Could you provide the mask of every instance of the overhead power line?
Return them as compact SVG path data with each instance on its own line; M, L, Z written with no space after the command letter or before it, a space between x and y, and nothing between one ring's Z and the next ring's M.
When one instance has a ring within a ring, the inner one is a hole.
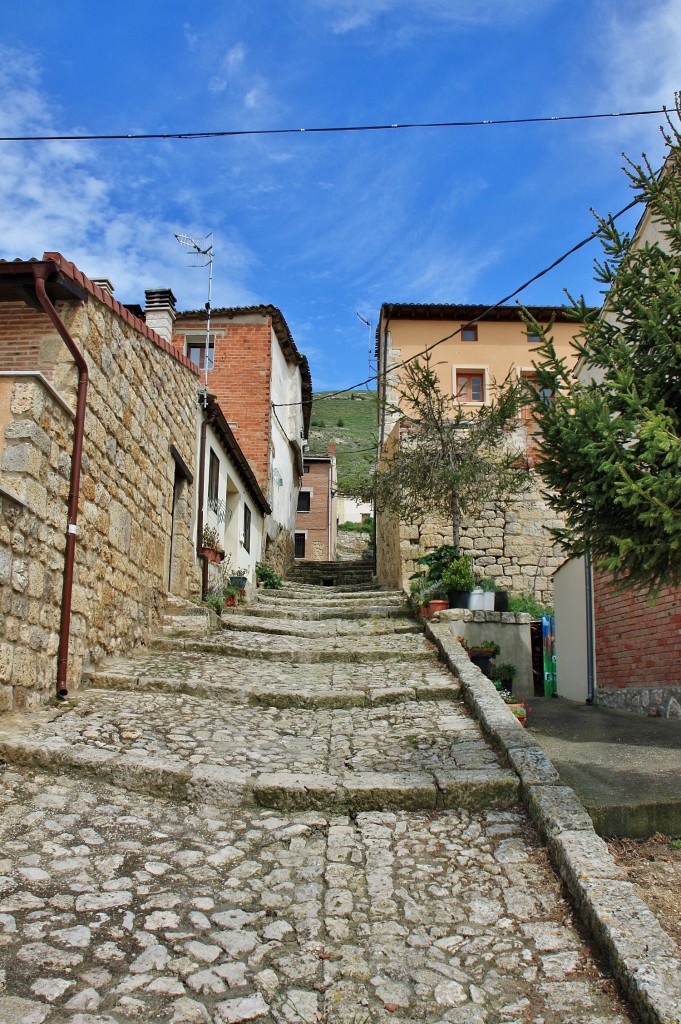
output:
M435 348L459 334L463 327L480 322L493 311L507 303L558 266L575 253L599 236L601 230L597 229L568 249L552 262L502 298L487 307L478 315L448 334L435 341L419 352L398 363L385 368L384 373L387 374L403 367L412 361L428 354ZM318 402L333 398L359 389L379 379L379 374L373 374L362 381L347 388L325 393L314 401ZM640 203L642 198L637 197L616 213L608 215L607 220L613 222ZM292 403L276 403L276 407L288 407L302 405L301 401Z
M255 129L232 129L212 131L197 131L154 133L123 133L28 135L0 136L0 142L98 141L198 140L223 138L318 134L378 132L413 129L427 129L462 128L546 123L634 117L664 114L667 108L658 109L587 114L560 115L537 117L429 122L418 122L285 128Z

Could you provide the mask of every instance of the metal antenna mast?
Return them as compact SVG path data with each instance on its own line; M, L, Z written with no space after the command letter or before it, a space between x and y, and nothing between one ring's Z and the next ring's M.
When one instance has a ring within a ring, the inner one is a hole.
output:
M211 309L213 266L214 251L213 246L213 232L203 238L197 240L187 234L175 233L175 237L178 243L189 250L191 256L195 258L195 262L190 263L191 266L209 266L208 298L205 305L206 313L206 336L204 362L205 379L204 384L204 407L207 407L208 391L208 371L213 365L214 352L211 352L210 341Z
M356 315L361 322L368 328L368 362L370 373L374 368L372 365L372 340L371 321L360 312L356 310Z

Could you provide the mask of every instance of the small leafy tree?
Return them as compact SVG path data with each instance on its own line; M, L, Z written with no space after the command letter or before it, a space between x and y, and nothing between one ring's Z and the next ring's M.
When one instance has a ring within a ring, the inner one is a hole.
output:
M529 329L543 336L535 362L539 392L530 397L539 426L537 470L551 489L547 500L565 519L565 528L553 532L570 554L580 555L589 548L596 563L610 571L619 584L649 588L653 594L661 585L681 583L681 138L671 122L664 134L669 151L662 174L655 174L644 155L642 165L629 163L625 170L660 239L646 242L619 231L611 219L597 220L605 259L595 264L595 278L609 289L603 311L588 310L583 299L571 300L571 317L584 323L574 347L584 369L577 380L564 359L558 358L551 335L528 316ZM551 402L541 398L549 392L553 395Z
M493 401L473 413L454 398L442 393L429 353L424 359L411 361L406 366L399 390L401 412L408 417L399 445L382 459L375 474L377 509L387 510L410 522L416 522L435 514L452 522L454 548L459 548L463 517L477 514L486 502L504 500L523 489L528 478L525 454L512 440L521 398L521 388L510 376L495 392Z

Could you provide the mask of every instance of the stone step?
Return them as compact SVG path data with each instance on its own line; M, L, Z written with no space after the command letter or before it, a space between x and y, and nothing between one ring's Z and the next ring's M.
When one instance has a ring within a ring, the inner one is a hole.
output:
M350 608L337 605L325 606L304 606L281 603L277 605L267 606L259 603L246 607L242 613L253 617L307 621L321 621L337 619L355 620L379 618L392 619L411 619L411 613L406 605L384 606L377 606L369 605L356 608Z
M338 813L403 810L430 811L459 808L474 809L505 809L515 804L519 796L519 779L513 772L494 766L476 770L454 769L433 772L365 772L336 774L281 771L252 773L222 765L188 764L162 757L145 757L52 740L40 742L26 738L0 739L0 756L10 764L51 773L66 772L108 783L130 792L144 793L177 802L221 807L256 806L290 811L317 810Z
M323 639L331 637L363 637L387 635L422 634L422 628L419 624L405 620L386 619L352 620L348 623L342 615L335 619L327 619L324 623L308 621L304 622L272 617L265 619L251 616L246 612L237 612L233 614L223 614L221 621L222 629L263 634L306 637L312 639Z
M258 684L245 687L236 679L230 686L226 682L167 675L153 675L128 671L109 671L102 669L85 673L83 677L84 688L150 693L185 694L204 700L218 700L222 702L245 703L258 707L311 709L342 709L368 707L375 708L402 703L459 700L461 691L458 681L413 681L409 684L385 683L380 678L364 685L337 686L321 684L299 683L296 689L293 681L285 686L270 684Z
M313 641L307 645L300 645L299 638L278 636L222 631L202 639L160 637L151 644L153 649L164 651L198 651L210 654L245 658L263 661L285 662L295 664L348 663L360 663L365 664L399 659L405 661L425 661L433 659L434 653L425 640L410 636L340 637Z

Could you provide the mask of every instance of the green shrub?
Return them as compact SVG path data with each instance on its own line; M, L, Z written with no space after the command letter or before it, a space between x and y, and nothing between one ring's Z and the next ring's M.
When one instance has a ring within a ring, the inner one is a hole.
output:
M475 579L473 574L471 558L466 555L460 555L442 572L441 577L442 584L448 592L453 591L472 591L475 587Z
M545 615L553 615L553 608L546 606L542 606L531 593L526 593L521 595L509 593L508 598L508 610L515 613L525 612L529 614L532 618L537 619Z
M221 614L223 607L223 598L221 595L209 593L204 600L205 604L219 615Z
M441 545L429 553L417 559L417 564L425 566L428 571L428 575L431 580L441 579L443 572L453 564L459 558L459 551L452 545Z
M257 562L255 571L257 580L262 583L265 589L280 589L282 586L282 578L275 570L263 563Z
M497 689L503 689L505 684L510 686L514 681L517 671L515 666L511 663L499 663L491 666L490 673L490 677L497 687Z
M362 522L347 522L338 524L338 530L348 532L371 532L373 528L373 518L370 517Z

